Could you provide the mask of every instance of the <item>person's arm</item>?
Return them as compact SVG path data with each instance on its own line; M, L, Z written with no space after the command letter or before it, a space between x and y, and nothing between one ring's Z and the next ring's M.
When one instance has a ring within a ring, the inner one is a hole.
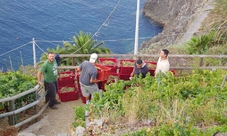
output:
M132 72L130 75L132 77L133 77L135 69L135 65Z
M101 81L96 79L97 77L98 71L94 71L92 74L91 78L90 79L90 83L96 83Z
M96 83L101 81L96 79L95 79L94 80L91 76L90 83Z
M42 72L40 71L39 70L37 74L38 84L43 85L42 80L41 82L41 78Z

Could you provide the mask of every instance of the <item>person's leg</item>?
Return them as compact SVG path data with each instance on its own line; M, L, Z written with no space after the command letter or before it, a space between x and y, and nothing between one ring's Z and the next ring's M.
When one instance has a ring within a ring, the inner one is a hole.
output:
M45 101L46 103L49 102L49 97L48 88L48 84L45 80L44 83L44 88L47 93L45 97Z
M55 106L56 98L55 100L56 94L56 88L55 83L48 83L48 87L49 97L49 101L50 99L49 105L50 107L54 107Z
M90 98L89 98L91 94L90 95L89 91L86 89L90 86L86 86L81 83L80 82L81 88L81 92L84 97L85 97L86 103L87 104L89 104L90 100Z
M55 87L55 92L56 92L55 96L56 96L57 92L58 92L58 85L57 80L55 83L54 81ZM60 104L59 100L58 102L56 98L56 97L55 98L55 104Z
M93 98L93 93L95 92L99 92L99 96L102 97L102 90L99 89L97 84L93 84L92 86L87 86L88 93L89 92L92 96Z

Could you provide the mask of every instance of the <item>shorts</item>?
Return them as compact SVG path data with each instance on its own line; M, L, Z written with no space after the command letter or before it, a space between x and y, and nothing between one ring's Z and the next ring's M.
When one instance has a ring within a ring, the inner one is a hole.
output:
M96 84L94 84L90 86L85 85L80 82L80 83L82 94L84 97L88 97L94 93L94 92L98 92L99 90L98 85Z

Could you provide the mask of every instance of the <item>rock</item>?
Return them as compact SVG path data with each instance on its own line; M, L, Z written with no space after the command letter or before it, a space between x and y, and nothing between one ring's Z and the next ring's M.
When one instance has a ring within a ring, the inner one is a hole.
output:
M158 43L160 47L161 46L169 46L167 45L182 43L181 39L184 35L183 41L184 39L184 42L192 37L194 33L196 33L198 28L200 27L201 23L205 18L201 19L199 23L197 22L196 27L197 28L190 32L192 34L185 36L185 32L189 34L188 28L189 29L195 18L200 18L200 17L205 11L203 10L206 6L211 5L211 0L195 0L191 1L181 0L171 0L167 1L155 0L147 0L144 4L143 9L143 13L144 15L160 25L163 26L163 31L159 34L151 39L151 40L144 42L141 46L142 49L147 48L155 43Z
M51 125L50 124L48 120L48 116L45 116L43 119L36 123L30 126L24 130L19 133L19 134L22 133L31 133L35 131L37 131L43 127L47 125Z
M76 131L71 135L74 136L83 136L84 134L85 128L80 126L79 125L76 129Z
M56 136L68 136L68 134L66 133L61 133Z
M18 136L36 136L36 135L32 133L28 133L24 132L26 133L19 133Z

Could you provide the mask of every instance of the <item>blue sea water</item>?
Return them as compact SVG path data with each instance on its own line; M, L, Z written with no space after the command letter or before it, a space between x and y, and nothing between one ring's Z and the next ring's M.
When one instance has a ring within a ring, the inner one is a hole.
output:
M88 0L69 0L65 1L57 0L9 0L1 0L0 3L0 64L0 70L5 70L9 68L17 69L23 62L24 65L33 64L32 38L35 38L36 44L36 56L38 62L42 53L48 48L54 48L58 45L62 46L62 41L71 41L72 37L81 30L86 33L90 33L98 42L104 41L104 46L110 48L113 53L120 54L124 54L133 51L134 46L137 0L98 0L94 1ZM162 31L162 27L161 27L142 15L140 11L139 36L139 45L144 41L148 40ZM140 0L140 7L141 11L145 0ZM112 12L119 1L120 2L116 9ZM105 21L109 15L108 21Z

